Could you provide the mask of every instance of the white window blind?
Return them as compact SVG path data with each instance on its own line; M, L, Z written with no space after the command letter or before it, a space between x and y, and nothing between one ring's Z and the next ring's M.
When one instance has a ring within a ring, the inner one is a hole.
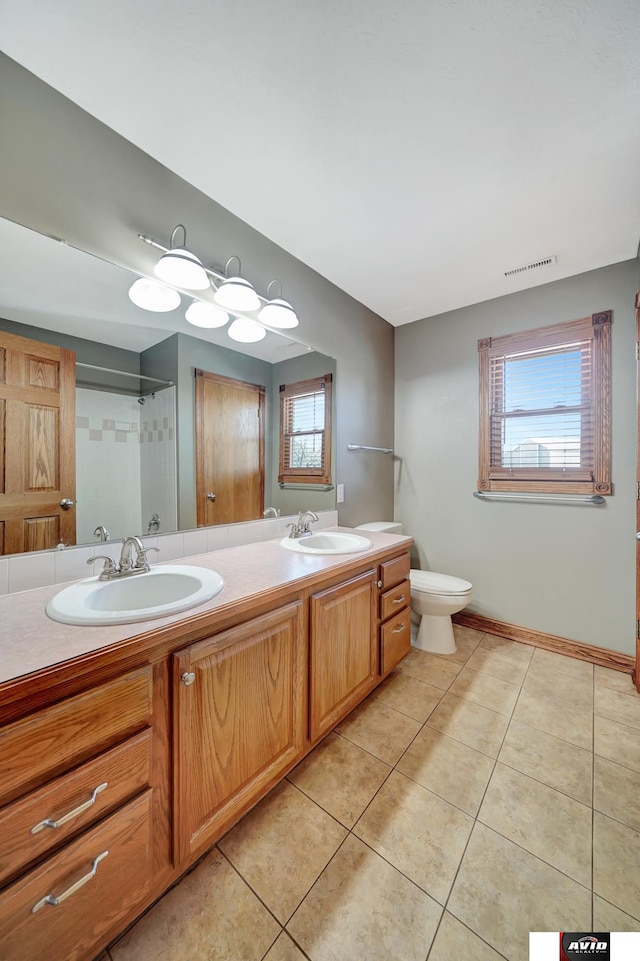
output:
M609 422L611 311L606 311L584 319L495 338L485 338L478 342L480 369L479 490L490 490L611 494Z
M292 481L318 483L330 483L330 434L331 374L323 377L293 384L281 385L280 459L279 482Z

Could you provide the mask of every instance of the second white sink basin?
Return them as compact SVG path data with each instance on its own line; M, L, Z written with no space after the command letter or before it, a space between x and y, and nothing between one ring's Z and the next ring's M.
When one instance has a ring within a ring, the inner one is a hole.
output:
M280 543L282 547L292 551L310 554L333 554L354 553L372 548L372 541L360 535L329 531L314 533L297 538L285 537Z
M100 581L96 576L71 585L56 595L46 606L46 613L52 619L63 623L81 625L101 625L122 624L151 619L185 611L213 598L224 588L224 581L220 575L209 569L185 565L166 565L152 568L149 572L112 580Z

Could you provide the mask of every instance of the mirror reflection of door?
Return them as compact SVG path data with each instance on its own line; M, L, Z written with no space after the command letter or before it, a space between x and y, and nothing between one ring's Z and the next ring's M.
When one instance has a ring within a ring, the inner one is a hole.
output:
M76 540L75 505L75 354L69 350L0 331L0 554L10 554L52 548L61 543L72 546Z
M195 414L196 481L197 525L202 526L233 523L261 518L264 507L264 437L265 387L227 378L196 369Z

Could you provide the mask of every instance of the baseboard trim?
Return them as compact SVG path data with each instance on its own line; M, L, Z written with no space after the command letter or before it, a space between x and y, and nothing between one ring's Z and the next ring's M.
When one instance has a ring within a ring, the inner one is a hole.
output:
M578 642L562 637L522 627L466 611L462 611L452 617L454 623L561 654L627 673L633 673L635 669L635 659L630 655Z

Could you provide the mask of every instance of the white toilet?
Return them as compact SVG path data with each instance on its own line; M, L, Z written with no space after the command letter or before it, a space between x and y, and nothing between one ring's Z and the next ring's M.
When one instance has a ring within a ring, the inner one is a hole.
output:
M472 584L465 580L452 576L435 572L412 569L410 573L412 620L419 625L417 637L412 643L418 648L432 653L449 654L456 652L456 648L451 617L469 604L472 596ZM399 534L403 534L402 525L394 522L378 521L360 525L357 529Z

